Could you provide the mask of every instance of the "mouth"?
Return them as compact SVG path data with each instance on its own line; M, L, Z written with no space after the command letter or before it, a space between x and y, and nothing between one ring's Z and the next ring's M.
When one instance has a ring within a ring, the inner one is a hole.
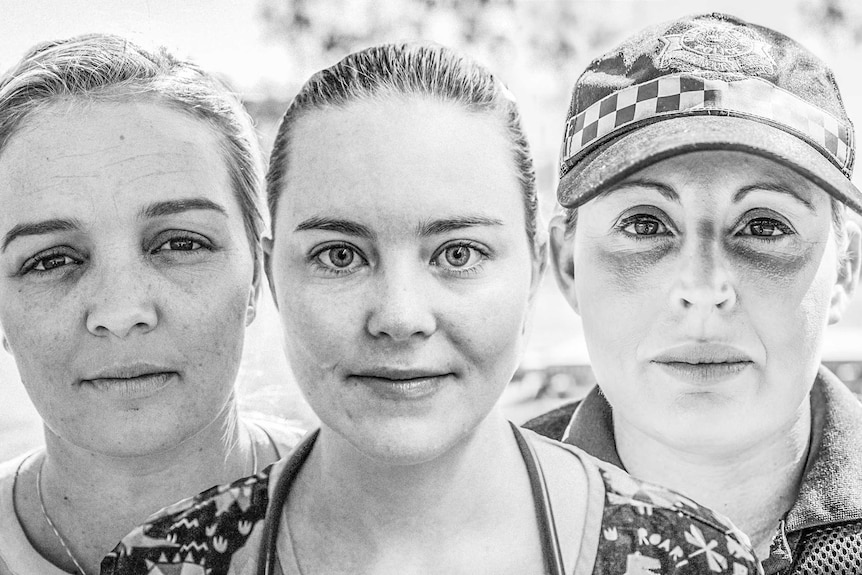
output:
M81 385L91 387L99 392L122 399L141 399L156 394L176 380L179 376L178 372L158 367L146 365L132 365L134 366L113 367L99 372L87 378L81 379Z
M453 373L428 370L400 370L379 369L361 372L351 375L346 379L352 383L363 386L370 390L376 395L387 399L396 400L419 399L432 395L445 385L447 379Z
M700 383L708 383L720 381L738 375L750 367L754 366L754 361L744 353L737 349L729 346L718 344L701 344L697 345L687 345L671 349L660 354L650 361L676 376L689 381Z

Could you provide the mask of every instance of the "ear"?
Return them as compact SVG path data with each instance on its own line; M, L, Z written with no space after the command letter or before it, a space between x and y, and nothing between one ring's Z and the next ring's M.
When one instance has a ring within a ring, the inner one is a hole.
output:
M246 326L248 327L254 320L256 316L257 304L259 300L261 289L262 263L261 265L263 255L260 247L256 247L253 277L252 285L249 291L249 296L246 313Z
M549 230L551 260L557 285L568 302L575 312L579 313L574 277L575 272L574 265L574 234L568 233L565 214L557 214L551 220Z
M269 237L265 237L262 239L263 253L263 267L276 309L278 309L278 301L273 279L272 264L273 240Z
M859 226L855 221L848 219L845 224L847 239L843 256L839 268L835 286L833 288L829 312L829 324L837 323L841 318L846 307L854 294L860 278L860 267L862 267L862 233Z

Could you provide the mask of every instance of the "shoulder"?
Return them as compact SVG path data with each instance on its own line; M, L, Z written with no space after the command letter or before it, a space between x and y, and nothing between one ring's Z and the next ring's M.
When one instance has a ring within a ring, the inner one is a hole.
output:
M254 413L255 414L243 414L243 420L254 431L255 435L261 436L259 440L269 443L275 448L279 458L289 453L300 441L305 433L303 429L286 419Z
M558 440L562 439L564 433L580 401L576 401L562 406L532 419L520 426L547 437Z
M62 575L63 572L54 566L38 553L32 546L25 533L16 513L14 501L14 487L16 476L21 469L35 452L33 451L0 464L0 575L19 573L38 573L48 575Z
M584 540L597 541L594 573L611 573L726 574L731 575L759 573L760 565L756 559L747 537L722 516L671 490L634 478L621 469L593 457L576 447L526 432L541 462L552 500L565 505L584 505L587 510ZM572 502L554 494L554 485L572 474L586 477L588 485L580 492L589 494L587 501ZM559 519L566 515L560 508L553 513Z
M194 497L183 500L159 511L121 540L115 549L104 558L101 573L114 575L168 572L164 570L152 571L153 567L170 565L174 569L181 565L184 573L208 573L212 575L227 573L234 554L259 535L269 501L269 481L277 472L279 464L273 464L257 475L238 480L230 484L214 487Z
M0 489L11 488L18 470L24 461L32 456L36 451L31 451L25 454L20 455L6 461L0 462Z
M761 567L751 548L748 538L724 517L671 490L634 478L618 468L597 460L595 464L605 487L606 502L602 520L597 566L620 566L624 568L661 569L661 573L714 573L719 574L758 573Z

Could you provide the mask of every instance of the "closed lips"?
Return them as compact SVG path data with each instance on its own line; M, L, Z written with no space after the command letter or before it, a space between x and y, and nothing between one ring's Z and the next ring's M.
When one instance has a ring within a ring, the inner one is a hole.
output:
M353 377L382 379L389 380L394 383L405 382L418 379L425 379L445 376L449 373L426 370L394 370L383 369L366 371L353 374Z
M91 382L117 380L130 380L158 376L165 376L176 375L176 371L166 367L148 364L137 364L133 365L112 367L101 370L82 379L82 382Z
M651 360L656 363L700 365L698 364L737 364L752 363L752 359L747 355L739 350L725 345L705 344L673 348L660 353Z

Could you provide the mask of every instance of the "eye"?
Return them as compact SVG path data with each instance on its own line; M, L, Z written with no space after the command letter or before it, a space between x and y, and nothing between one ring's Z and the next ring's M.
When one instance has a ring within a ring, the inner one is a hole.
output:
M345 244L338 244L325 247L313 255L315 262L322 267L330 271L338 273L343 273L352 272L366 263L364 258L356 249L349 245Z
M58 254L47 257L38 259L35 265L30 269L37 271L49 271L66 265L78 263L70 257L62 254Z
M773 218L759 217L750 221L744 225L737 235L744 236L751 236L763 238L774 238L795 233L792 228L784 223Z
M669 231L668 227L657 217L647 214L636 214L622 220L618 226L619 229L628 234L634 236L650 236L667 235Z
M199 249L202 247L201 243L190 238L173 238L160 245L157 249L157 251L190 251Z
M432 265L443 267L461 273L474 270L488 257L488 252L475 244L463 242L458 242L443 247L431 260Z
M200 262L213 252L218 251L216 246L206 236L185 230L163 230L145 245L149 245L148 255L156 257L160 261L181 264L189 264Z
M38 273L46 273L61 269L67 266L76 265L80 265L83 261L62 251L52 250L37 255L26 261L22 268L21 274L33 272Z

